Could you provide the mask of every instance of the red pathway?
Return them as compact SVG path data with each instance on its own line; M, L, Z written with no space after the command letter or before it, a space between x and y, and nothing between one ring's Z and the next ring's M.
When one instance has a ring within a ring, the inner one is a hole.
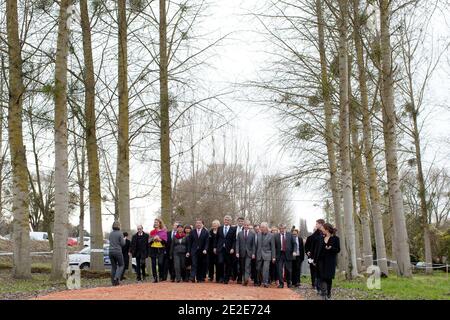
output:
M303 300L302 296L290 289L286 288L281 289L277 288L273 285L269 288L249 286L245 286L236 284L200 283L183 283L162 282L158 283L141 283L117 286L118 287L100 287L87 289L62 291L39 297L36 299L45 300L149 300L153 300L157 299L166 300L271 300Z

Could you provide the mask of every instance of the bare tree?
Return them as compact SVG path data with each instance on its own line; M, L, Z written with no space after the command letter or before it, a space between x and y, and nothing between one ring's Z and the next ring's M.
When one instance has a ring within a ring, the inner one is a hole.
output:
M9 93L8 116L8 127L12 173L13 206L12 211L14 216L13 237L13 276L16 278L31 278L31 262L29 250L29 236L28 213L29 202L28 191L27 166L22 128L22 106L24 91L21 49L18 26L19 21L18 16L17 0L8 0L6 4L9 71Z
M353 278L357 276L357 270L355 230L353 216L353 201L352 174L350 160L350 150L349 109L349 96L348 49L347 36L348 30L348 5L346 0L339 0L339 17L338 21L339 35L339 81L340 103L340 140L341 185L343 195L344 213L344 223L346 242L346 249L348 253L349 260L348 277Z
M400 182L398 166L396 126L396 114L394 106L394 80L391 54L392 54L390 38L391 1L387 0L380 0L380 30L381 64L382 90L381 98L383 110L383 121L385 148L386 164L386 169L388 181L388 186L395 238L394 243L399 276L411 277L411 269L409 247L405 218L402 192L400 188Z
M380 268L381 272L386 276L388 275L386 252L383 224L380 207L380 198L377 179L377 175L374 160L374 153L373 149L374 145L372 133L371 114L369 110L369 103L367 81L366 75L367 71L364 56L364 47L362 35L363 30L363 14L360 10L360 0L353 0L353 30L356 58L360 96L360 109L362 114L364 154L367 170L368 181L369 187L370 205L373 223L376 248L377 264Z
M58 31L55 68L55 86L54 90L55 110L55 207L54 230L55 235L52 260L52 268L51 279L56 280L64 278L67 266L67 250L69 203L68 163L67 108L67 63L69 36L69 27L70 11L69 13L70 0L61 0L60 5L58 23Z

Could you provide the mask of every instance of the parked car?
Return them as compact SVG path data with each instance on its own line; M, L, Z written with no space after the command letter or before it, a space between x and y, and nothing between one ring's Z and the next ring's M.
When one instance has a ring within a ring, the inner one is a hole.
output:
M70 267L74 268L78 268L84 270L89 270L90 266L90 259L91 247L84 247L79 253L69 254L69 263ZM103 250L104 263L105 269L109 269L111 266L111 262L109 258L109 245L104 245ZM136 261L133 257L132 262L133 271L137 270L136 269Z
M48 241L48 233L46 232L30 232L30 240L41 241Z
M433 270L434 269L441 270L445 271L446 270L446 266L447 265L443 264L432 263ZM427 266L426 262L422 261L415 263L415 268L418 269L426 269Z
M76 238L69 237L67 243L68 246L77 246L78 244L78 242Z
M84 247L89 247L90 245L90 237L85 236L83 239L83 243ZM77 238L77 243L81 242L80 241L80 237Z

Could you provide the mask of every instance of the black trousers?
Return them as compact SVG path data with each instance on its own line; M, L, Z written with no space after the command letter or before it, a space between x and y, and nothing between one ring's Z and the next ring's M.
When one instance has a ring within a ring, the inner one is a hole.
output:
M214 275L216 275L216 279L217 281L220 277L220 275L218 272L218 256L213 252L209 252L208 255L208 276L210 280L213 280L214 279Z
M278 277L277 270L277 265L271 262L270 261L269 272L269 283L276 281Z
M192 263L190 278L191 280L204 281L206 277L207 267L207 255L200 251L196 253L191 255Z
M257 282L257 276L256 263L256 259L252 259L251 264L251 279L256 282Z
M123 254L124 264L124 268L122 272L121 279L122 280L124 280L124 276L127 269L128 271L129 259L129 255L127 254Z
M296 256L294 260L293 262L292 260L292 284L295 285L300 284L301 273L301 269L303 261L302 259L301 261L299 256Z
M292 261L287 259L286 256L285 252L282 251L280 257L277 261L277 271L279 283L282 284L284 283L283 275L283 271L285 272L285 276L287 284L291 284L292 266Z
M190 257L186 257L185 262L185 266L184 270L181 270L181 276L183 280L185 282L189 280L190 275L192 267L192 258Z
M146 276L146 266L145 261L146 257L142 257L139 255L137 255L136 258L136 266L137 280L141 280L141 273L144 280L145 280Z
M323 296L327 295L329 297L331 296L332 280L333 279L320 279L320 287L321 295Z
M218 258L219 272L222 277L218 279L227 282L230 280L233 264L233 255L228 252L227 252L225 248L223 248L219 251L218 256Z
M318 273L318 269L316 265L310 264L311 281L313 288L314 288L319 291L320 291L320 281Z
M157 280L159 274L159 279L164 279L164 248L150 248L150 254L152 266L152 270L153 278Z
M166 253L164 257L164 269L163 280L167 280L168 275L170 276L170 280L175 280L174 260L168 253L167 253Z

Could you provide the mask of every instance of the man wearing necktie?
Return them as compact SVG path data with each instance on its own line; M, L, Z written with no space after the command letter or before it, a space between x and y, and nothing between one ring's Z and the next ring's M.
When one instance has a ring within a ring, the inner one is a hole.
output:
M243 229L238 235L236 243L236 256L239 260L239 264L240 268L243 278L243 285L247 287L250 276L251 268L251 263L252 259L255 259L255 234L249 230L250 221L246 220L243 225Z
M180 221L175 221L172 230L167 230L167 238L165 254L164 262L164 266L163 279L161 280L166 280L169 273L171 281L174 282L175 280L175 276L174 263L173 259L170 254L170 250L172 241L175 236L177 228L177 227L180 223Z
M290 232L286 232L286 224L279 224L279 233L275 237L276 260L276 264L279 283L278 288L284 288L283 270L289 288L293 287L292 286L291 280L292 270L292 262L296 256L297 248L297 244L294 238Z
M257 276L256 263L256 259L252 259L251 264L251 278L254 282L254 285L257 286ZM257 245L258 235L260 232L260 228L259 224L254 224L253 228L252 230L255 235L255 240L254 238L255 244L255 248Z
M275 253L275 246L274 235L271 233L269 233L268 224L267 222L262 222L260 226L261 231L257 236L257 241L255 241L254 250L256 257L256 261L257 275L255 283L256 286L260 286L262 283L267 289L269 286L269 273L270 265L276 262Z
M224 217L224 225L218 228L216 240L214 247L214 253L217 254L218 260L218 267L221 278L216 280L216 281L221 283L228 284L231 275L232 269L233 256L235 251L236 235L236 227L232 227L231 224L232 218L228 215Z
M188 251L185 257L191 257L192 263L190 279L193 282L204 282L206 277L207 265L207 254L209 242L209 233L204 227L203 220L197 218L194 230L190 232L188 239Z
M233 255L232 277L234 279L232 280L237 279L237 284L242 284L242 282L243 272L241 271L239 259L236 255ZM245 219L243 217L239 217L237 220L236 233L236 242L240 232L243 230L244 222ZM236 252L234 253L237 253L237 249Z

